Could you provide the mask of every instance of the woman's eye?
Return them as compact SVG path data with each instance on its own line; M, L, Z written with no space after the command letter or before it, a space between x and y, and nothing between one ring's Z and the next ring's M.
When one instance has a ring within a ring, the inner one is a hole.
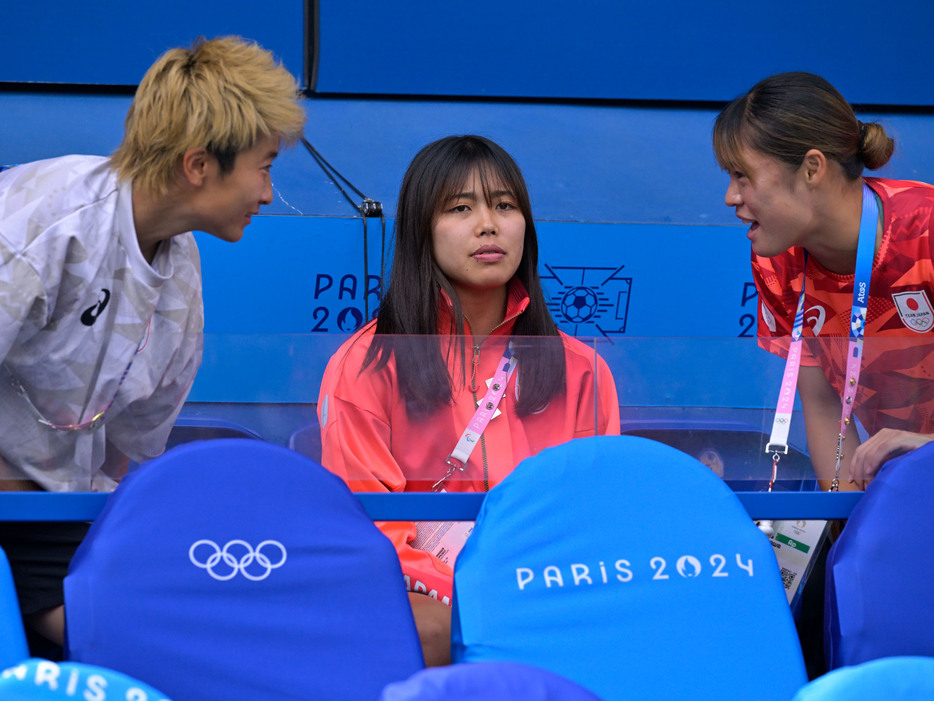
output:
M504 201L497 204L497 208L505 210L511 210L516 208L512 202Z
M468 211L469 207L465 204L459 204L461 205L456 205L452 207L449 211L457 213L462 213Z

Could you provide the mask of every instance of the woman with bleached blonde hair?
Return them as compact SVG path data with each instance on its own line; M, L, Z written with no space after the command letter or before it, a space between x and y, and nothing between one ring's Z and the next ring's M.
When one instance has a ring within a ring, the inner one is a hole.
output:
M160 454L193 382L202 357L203 319L199 254L192 231L199 230L228 241L238 241L252 216L272 200L270 168L282 144L299 140L306 116L295 79L262 46L236 37L199 41L189 49L172 49L159 58L142 79L127 116L124 140L111 158L73 155L18 165L0 175L0 490L112 491L131 460L141 462ZM22 611L28 624L52 642L62 644L64 624L62 581L87 523L0 523L0 544L10 561Z

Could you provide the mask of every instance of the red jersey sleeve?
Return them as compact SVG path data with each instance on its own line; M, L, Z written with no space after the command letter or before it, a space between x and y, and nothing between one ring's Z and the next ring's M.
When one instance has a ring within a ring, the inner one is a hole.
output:
M768 351L783 358L787 358L799 296L804 279L804 271L803 252L797 248L792 249L772 258L762 257L752 254L752 272L758 295L757 332L759 346ZM810 366L818 364L809 354L806 345L802 354L802 365Z

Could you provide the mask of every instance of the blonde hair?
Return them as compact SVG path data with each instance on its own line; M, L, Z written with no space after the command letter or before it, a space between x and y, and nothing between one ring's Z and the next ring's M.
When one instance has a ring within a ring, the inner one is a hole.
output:
M740 156L745 146L797 169L810 149L818 149L829 158L838 162L849 179L854 180L860 176L864 168L875 170L885 165L893 154L894 142L881 124L859 122L852 108L837 90L823 78L810 73L794 72L775 75L762 80L748 92L727 105L716 119L713 135L714 151L723 170L747 169Z
M232 171L237 154L252 147L260 137L277 136L290 145L301 137L305 121L305 110L299 102L300 92L295 78L276 61L271 53L254 42L237 37L222 37L210 40L199 39L190 49L177 48L167 51L150 67L140 83L126 117L124 139L112 156L113 165L121 179L133 181L154 194L164 194L175 180L178 160L190 148L204 147L217 159L223 174Z

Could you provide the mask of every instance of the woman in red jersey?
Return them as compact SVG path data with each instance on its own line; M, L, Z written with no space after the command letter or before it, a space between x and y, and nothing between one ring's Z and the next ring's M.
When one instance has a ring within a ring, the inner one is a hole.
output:
M318 406L322 432L322 464L346 480L354 491L486 491L501 481L521 460L550 446L581 436L620 433L619 408L614 381L605 363L592 348L560 332L549 313L538 275L538 245L527 189L517 164L500 146L480 136L447 137L423 147L409 166L401 188L395 226L395 248L389 283L376 320L362 327L331 359L323 377ZM397 548L428 665L449 662L453 563L468 529L432 523L378 523Z
M728 105L717 118L712 139L718 161L731 177L724 201L749 228L753 273L760 300L758 328L760 346L786 358L794 348L796 326L801 339L797 387L803 408L809 450L818 477L825 488L864 488L887 459L930 442L934 428L934 289L931 230L934 211L934 187L919 182L862 177L863 169L880 169L890 158L895 144L880 124L860 122L845 99L825 80L809 73L786 73L767 78ZM856 416L870 438L861 444L851 419Z

